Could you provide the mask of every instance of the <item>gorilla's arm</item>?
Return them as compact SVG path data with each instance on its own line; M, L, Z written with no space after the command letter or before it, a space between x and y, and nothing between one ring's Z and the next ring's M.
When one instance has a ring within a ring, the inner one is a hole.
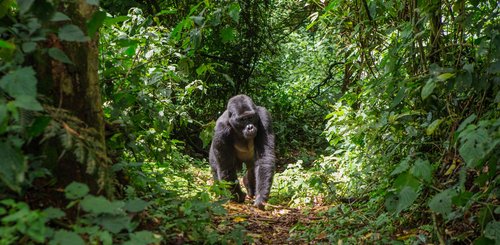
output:
M258 106L257 110L260 120L258 132L261 132L257 135L255 146L257 155L255 161L256 188L256 197L254 205L260 208L263 208L263 202L267 201L268 199L272 183L275 167L275 157L274 153L275 143L275 138L272 126L270 113L263 107Z
M245 198L245 193L242 191L237 178L237 171L235 163L236 157L233 148L232 140L230 136L231 130L228 121L227 110L217 122L214 136L210 151L209 160L212 167L213 176L215 180L223 180L231 183L231 192L234 196L234 201L243 202Z

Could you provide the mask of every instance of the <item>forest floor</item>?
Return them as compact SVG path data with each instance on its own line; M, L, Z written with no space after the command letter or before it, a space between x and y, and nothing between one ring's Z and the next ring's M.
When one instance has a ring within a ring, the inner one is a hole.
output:
M234 203L228 203L224 205L229 214L222 219L232 220L234 223L238 223L245 227L248 236L250 236L253 240L252 244L304 244L305 241L290 237L290 230L298 224L306 225L319 220L316 214L328 207L319 207L313 210L306 211L295 208L281 206L277 206L268 204L265 211L259 209L255 207L248 201L242 204ZM320 236L316 239L322 240Z

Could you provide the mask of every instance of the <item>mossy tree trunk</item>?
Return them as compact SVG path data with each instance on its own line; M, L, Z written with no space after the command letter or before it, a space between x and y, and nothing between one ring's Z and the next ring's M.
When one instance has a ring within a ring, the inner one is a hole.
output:
M62 41L57 34L51 34L46 44L48 48L57 48L63 51L73 64L65 63L52 59L46 54L40 54L35 60L39 83L39 91L47 97L50 105L47 109L52 119L59 128L60 135L42 143L40 149L46 157L45 164L52 172L57 181L58 186L63 187L74 181L82 182L88 185L93 194L103 193L111 197L113 180L110 171L110 166L106 151L104 133L104 119L98 74L98 38L97 34L85 41ZM72 24L77 26L88 36L86 24L96 11L98 6L90 5L84 0L64 2L59 5L57 10L69 16L72 21L64 23L59 23L51 28L58 28L67 24Z

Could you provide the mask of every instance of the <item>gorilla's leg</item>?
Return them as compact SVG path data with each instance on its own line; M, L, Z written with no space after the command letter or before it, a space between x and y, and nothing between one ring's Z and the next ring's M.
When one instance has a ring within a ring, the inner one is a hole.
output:
M251 198L255 197L256 187L255 170L253 162L252 164L247 164L247 172L243 179L244 184L247 190L248 194Z
M220 179L226 181L230 183L230 190L232 195L232 199L230 200L241 203L244 202L246 194L242 191L238 180L236 170L233 168L226 169L222 170L219 166L218 173L218 175Z

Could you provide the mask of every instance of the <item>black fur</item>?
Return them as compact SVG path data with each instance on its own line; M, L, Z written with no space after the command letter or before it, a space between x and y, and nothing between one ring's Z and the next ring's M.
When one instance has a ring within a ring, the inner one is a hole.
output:
M241 170L243 161L246 165L247 171L243 181L250 197L255 197L254 205L261 209L264 207L264 202L268 200L271 186L275 169L275 155L274 151L275 143L275 137L272 128L271 117L268 111L263 107L255 105L250 97L243 95L238 95L231 98L227 105L227 109L217 120L210 150L209 159L212 169L214 180L224 180L233 183L231 186L231 191L234 201L241 202L245 201L245 193L242 191L237 178L237 172Z

